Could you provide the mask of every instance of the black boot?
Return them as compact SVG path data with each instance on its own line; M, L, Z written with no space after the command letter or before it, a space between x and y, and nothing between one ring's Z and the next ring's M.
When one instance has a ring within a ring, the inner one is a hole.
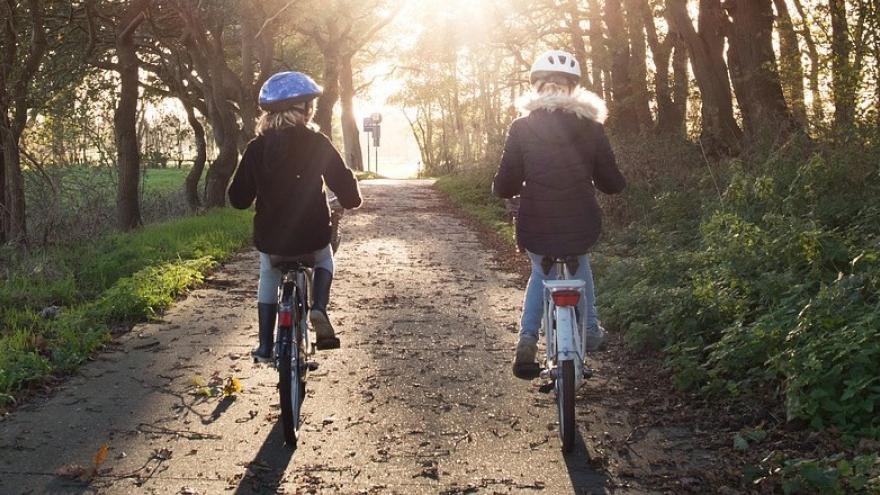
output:
M259 346L251 352L255 362L271 362L273 355L274 337L274 333L278 308L278 304L258 303Z
M332 274L327 270L315 268L313 278L313 304L309 316L313 327L316 333L316 346L318 350L335 349L340 347L340 340L335 336L335 332L326 312L329 301L330 290L332 283Z

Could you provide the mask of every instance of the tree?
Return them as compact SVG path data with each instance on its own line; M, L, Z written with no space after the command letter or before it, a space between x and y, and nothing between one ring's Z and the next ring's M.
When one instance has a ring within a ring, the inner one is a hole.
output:
M779 74L787 100L790 104L793 116L800 127L806 127L808 123L804 98L804 72L801 60L801 53L796 32L787 4L785 0L772 0L777 11L776 22L777 30L779 34L779 47L780 55Z
M632 87L632 105L637 118L639 130L644 131L653 128L653 120L650 108L650 99L647 87L647 72L646 27L644 21L644 17L649 10L647 0L625 0L624 5L626 12L626 29L628 34L630 55L629 60L629 69L630 83Z
M824 113L820 91L819 75L821 63L817 46L811 32L809 23L803 6L801 0L793 0L797 11L801 19L801 28L799 32L803 37L808 49L807 53L810 60L810 69L808 78L810 91L812 99L811 109L813 121L816 125L821 124L824 119Z
M681 34L687 46L695 78L701 95L702 111L702 125L701 142L712 154L737 154L740 149L741 131L733 115L732 96L726 63L723 54L724 43L723 28L724 18L719 0L700 0L698 25L699 31L695 30L692 21L687 12L686 0L667 0L666 16L673 29Z
M611 62L611 96L609 120L609 125L613 130L622 134L636 134L640 127L638 110L635 104L636 100L633 89L630 56L630 49L625 20L621 0L605 0L605 21L609 36L608 45Z
M42 0L28 0L27 7L11 2L5 2L0 8L4 15L2 40L0 40L0 51L3 55L2 67L11 68L0 71L0 137L4 171L0 176L4 190L3 199L0 203L0 221L3 225L1 238L14 244L27 245L27 230L26 211L20 149L20 140L27 122L27 115L32 103L31 94L33 83L44 61L49 45L46 32L46 12ZM25 46L25 37L30 38Z
M589 0L589 26L590 54L592 74L593 91L598 95L604 99L608 98L607 89L608 87L607 78L603 76L609 71L609 65L602 23L602 14L600 5L598 0Z
M133 0L119 16L115 31L116 62L115 67L120 76L119 98L114 117L114 125L117 153L118 180L117 193L117 217L118 227L122 230L131 230L142 225L139 198L140 172L140 148L136 128L139 93L139 74L140 66L134 34L137 29L146 18L146 10L150 0Z
M323 56L323 70L322 79L324 92L317 105L315 122L328 137L332 137L333 108L342 97L342 112L341 119L346 163L351 169L362 170L363 164L358 126L354 112L354 99L356 92L354 78L353 59L380 31L392 21L400 11L400 6L389 5L385 0L366 2L354 2L350 0L336 0L329 9L323 4L310 5L311 15L305 16L295 24L297 30L311 39L319 48Z
M687 88L688 83L686 71L687 55L682 49L681 38L678 34L670 30L661 41L658 35L652 10L645 8L642 14L648 41L655 67L655 94L657 105L657 122L656 129L658 133L684 137L685 127ZM673 63L674 78L670 82L670 64L674 49L677 56Z
M730 26L728 60L746 135L753 140L761 136L777 134L784 136L800 128L791 113L785 100L777 68L775 53L773 49L773 16L771 0L732 0L724 5L732 19Z
M832 29L832 52L831 56L832 64L832 74L833 82L832 86L835 109L834 120L836 128L847 129L852 125L855 111L855 100L852 82L852 68L850 64L850 56L852 49L852 43L849 36L846 5L845 0L829 0Z

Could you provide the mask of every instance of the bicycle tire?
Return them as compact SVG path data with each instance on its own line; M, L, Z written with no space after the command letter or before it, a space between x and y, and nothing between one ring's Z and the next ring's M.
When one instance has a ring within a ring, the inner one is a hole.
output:
M301 385L299 366L292 366L292 345L283 346L279 366L279 377L280 401L284 441L291 447L296 448L299 434L300 410L302 400Z
M556 380L556 388L557 402L559 417L559 433L562 445L562 451L565 453L571 452L574 445L574 440L576 431L575 420L575 369L573 360L565 360L560 363L559 370L559 375Z

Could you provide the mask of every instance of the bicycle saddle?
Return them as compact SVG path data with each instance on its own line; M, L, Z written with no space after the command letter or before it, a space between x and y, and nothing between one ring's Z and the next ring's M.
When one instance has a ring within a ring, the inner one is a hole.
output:
M551 269L557 261L562 261L568 270L572 275L576 273L579 268L578 256L544 256L541 261L541 266L545 276L549 276Z
M306 255L293 256L273 255L269 255L270 262L273 267L283 272L295 271L301 268L310 268L315 266L315 257L311 254L304 254Z

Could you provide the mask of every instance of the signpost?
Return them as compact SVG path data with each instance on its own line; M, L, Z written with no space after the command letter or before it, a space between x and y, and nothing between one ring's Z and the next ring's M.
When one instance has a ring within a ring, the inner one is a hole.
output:
M363 128L364 132L370 133L372 138L373 145L375 149L375 171L378 175L378 149L380 145L381 135L381 129L382 115L379 113L375 113L363 119ZM367 159L368 157L367 171L370 171L370 161L371 157L370 148L370 138L367 141Z

